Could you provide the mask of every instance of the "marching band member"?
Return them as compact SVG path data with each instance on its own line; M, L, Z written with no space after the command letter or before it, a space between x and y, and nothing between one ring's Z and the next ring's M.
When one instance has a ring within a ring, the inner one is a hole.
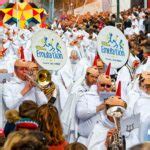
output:
M35 88L33 84L31 81L27 80L27 75L26 77L27 71L27 69L28 63L22 60L16 60L15 64L14 65L15 74L13 78L9 81L11 82L7 82L4 84L3 99L3 100L5 104L8 109L17 109L21 103L25 100L31 100L38 103L40 105L47 103L47 99L43 92L41 92L36 86Z
M118 85L118 90L117 88L116 96L112 96L105 100L104 104L106 105L105 110L101 111L100 119L95 125L87 141L87 145L89 150L97 150L101 149L103 150L107 150L108 146L110 146L115 139L113 139L115 134L117 134L117 132L113 118L111 117L107 114L107 110L111 107L115 106L119 106L124 108L128 107L127 106L126 102L122 100L120 96L121 92L121 87L122 86ZM138 143L139 141L137 134L138 132L136 129L136 132L132 133L131 132L128 138L127 136L126 144L127 148L131 147L133 145Z
M95 124L99 119L100 117L100 113L105 107L105 106L102 100L100 99L99 92L104 91L111 91L111 78L108 74L110 73L110 64L106 72L106 74L102 74L98 77L97 86L95 86L93 85L90 90L81 94L77 102L76 107L76 115L78 119L78 131L79 135L78 142L80 142L84 144L86 144L88 137Z

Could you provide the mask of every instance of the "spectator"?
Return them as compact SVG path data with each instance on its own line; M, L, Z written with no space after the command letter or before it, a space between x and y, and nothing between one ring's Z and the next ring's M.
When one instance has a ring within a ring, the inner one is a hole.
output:
M87 150L87 147L84 145L78 142L73 142L75 143L72 143L66 146L65 149L66 150Z
M3 150L12 150L13 145L14 145L19 141L25 136L27 132L23 131L25 132L21 131L16 131L18 132L14 132L8 135L7 139L4 145Z
M55 107L50 104L45 104L43 105L38 108L37 115L37 119L39 122L40 127L39 125L40 130L44 132L47 136L49 141L50 150L64 150L64 148L67 144L63 135L63 132L61 124L59 117L58 112L56 108L57 107Z
M38 128L38 124L35 119L36 119L36 113L38 106L36 103L30 100L26 100L28 101L24 101L19 107L19 114L21 118L20 120L16 122L16 130L27 129L32 130L36 130Z
M7 120L7 121L4 128L4 132L6 137L7 137L9 133L15 130L15 125L16 121L20 120L20 118L19 114L17 110L11 109L13 110L8 110L5 112L5 116Z

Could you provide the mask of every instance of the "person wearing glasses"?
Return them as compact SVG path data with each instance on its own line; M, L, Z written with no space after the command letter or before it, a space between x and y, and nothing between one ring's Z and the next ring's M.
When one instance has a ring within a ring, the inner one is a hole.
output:
M79 142L86 145L88 137L94 126L97 121L99 120L100 116L100 112L105 109L105 105L103 100L100 97L100 92L105 91L111 91L111 78L109 74L110 72L110 64L105 74L101 74L98 78L96 87L94 84L90 89L90 90L82 94L79 98L76 105L76 116L78 120L78 133L79 137L78 138L78 142Z
M96 122L92 131L91 132L87 141L87 146L89 150L99 150L99 149L103 150L110 149L114 149L111 147L114 142L115 144L115 137L117 133L119 133L116 127L116 124L113 118L108 113L109 108L117 107L124 108L125 111L123 113L121 119L126 116L126 112L127 104L121 97L121 81L119 86L119 83L116 92L117 93L113 96L108 97L104 102L106 106L104 110L102 112L101 110L100 120ZM138 130L132 130L129 135L126 131L121 132L121 135L120 135L122 143L120 146L122 145L123 148L125 145L126 149L127 149L136 144L139 143L138 132ZM121 126L120 122L116 122L119 123L120 127ZM120 147L119 147L119 149L123 149ZM115 145L117 146L117 142ZM129 136L126 136L127 135Z

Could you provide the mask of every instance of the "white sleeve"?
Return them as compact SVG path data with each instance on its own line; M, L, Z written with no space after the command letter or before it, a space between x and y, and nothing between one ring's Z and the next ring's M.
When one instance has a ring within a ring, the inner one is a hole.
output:
M36 101L38 105L42 105L48 103L48 100L44 93L39 89L40 88L35 87L35 91Z
M126 111L128 116L130 116L134 114L134 108L136 101L139 99L140 95L140 94L136 92L130 91L127 96L128 96L128 101L127 110Z
M21 93L20 94L14 86L13 88L13 85L8 84L10 83L7 84L8 83L4 84L3 93L3 100L5 104L8 109L15 109L21 104L22 100L23 97Z
M86 120L92 117L96 114L96 107L88 106L88 103L86 98L84 95L80 97L77 103L76 108L76 114L79 119Z

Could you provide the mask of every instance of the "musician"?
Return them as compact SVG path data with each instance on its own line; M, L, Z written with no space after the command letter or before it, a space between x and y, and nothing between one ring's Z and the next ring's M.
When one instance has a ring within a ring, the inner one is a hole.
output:
M29 76L30 76L35 80L36 80L37 74L39 70L38 65L38 64L32 61L28 62L28 72Z
M110 66L109 66L106 72L106 74L101 74L98 78L97 82L97 86L95 86L93 85L89 91L82 93L77 102L76 109L76 115L79 121L78 129L79 135L78 141L82 143L82 144L86 144L88 137L96 122L99 120L100 116L100 112L105 108L105 104L103 102L100 98L100 93L103 91L107 91L107 92L111 91L111 78L109 74L110 72Z
M108 108L115 106L120 106L124 108L126 108L126 104L121 98L119 92L120 94L120 89L119 87L116 93L116 96L112 96L110 97L104 102L106 106L105 109L106 110L101 111L100 119L95 125L87 141L87 145L88 149L93 150L100 150L98 149L106 150L110 145L113 141L113 137L117 132L116 127L114 121L112 117L108 116L107 112ZM128 148L133 145L138 143L139 141L137 135L134 133L130 133L127 141L125 142L127 143L126 147Z
M5 84L4 85L3 96L3 100L8 110L9 109L17 109L21 103L25 100L31 100L35 102L40 105L47 103L47 99L43 92L41 92L41 90L34 86L34 84L28 79L26 75L29 73L27 71L28 63L22 60L16 60L14 66L15 74L13 78L10 81Z

